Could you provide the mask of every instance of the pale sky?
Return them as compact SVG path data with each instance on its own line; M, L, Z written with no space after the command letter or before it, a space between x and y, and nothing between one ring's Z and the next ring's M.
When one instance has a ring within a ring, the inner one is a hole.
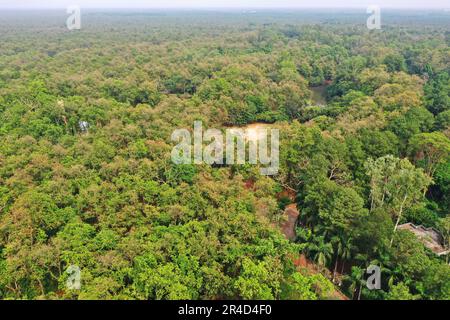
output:
M227 7L234 8L248 8L252 7L259 8L285 8L290 7L309 8L313 7L318 8L365 8L371 5L377 5L383 8L404 8L408 9L429 8L450 8L450 0L162 0L63 0L0 0L0 8L18 8L22 9L35 8L65 8L70 5L77 5L83 8L223 8Z

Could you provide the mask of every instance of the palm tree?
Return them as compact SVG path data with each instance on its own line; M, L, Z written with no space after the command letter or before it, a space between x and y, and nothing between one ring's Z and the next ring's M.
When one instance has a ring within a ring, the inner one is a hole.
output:
M352 243L352 238L347 239L349 240L343 242L342 244L341 251L341 256L340 256L342 260L341 275L344 271L345 261L347 261L351 259L352 258L352 254L354 247Z
M314 254L314 260L321 266L326 266L328 262L332 259L333 253L333 248L331 243L325 243L324 238L323 236L322 236L314 238L314 243L310 246L310 251L315 253Z
M332 238L331 241L335 247L335 261L333 275L332 281L333 283L335 282L338 264L339 258L341 254L342 250L342 242L340 237L338 236L336 236Z
M354 247L352 243L352 238L350 238L346 239L345 236L341 235L340 236L336 236L331 239L333 240L331 240L335 247L335 263L333 275L333 281L335 281L339 259L341 259L342 263L341 272L339 273L343 274L345 263L345 261L347 261L351 259Z
M351 282L350 289L352 293L352 299L356 298L355 297L356 292L358 289L358 299L359 301L361 297L362 287L364 283L364 279L363 278L364 274L364 270L362 268L354 266L353 268L352 266L352 270L350 275L346 276L347 279Z

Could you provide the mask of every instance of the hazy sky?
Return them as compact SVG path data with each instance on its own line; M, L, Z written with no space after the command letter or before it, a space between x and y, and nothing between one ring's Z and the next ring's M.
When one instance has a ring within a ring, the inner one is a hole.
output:
M162 0L70 0L0 0L0 8L64 8L70 5L78 5L87 8L171 8L228 7L305 7L338 7L342 8L357 7L366 7L370 5L378 5L383 8L408 8L412 9L423 8L450 8L450 0Z

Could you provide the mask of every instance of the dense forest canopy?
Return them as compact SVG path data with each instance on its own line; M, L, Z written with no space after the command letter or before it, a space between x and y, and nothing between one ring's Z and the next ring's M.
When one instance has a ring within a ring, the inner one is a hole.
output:
M125 11L83 11L81 30L67 31L65 11L0 12L0 299L333 299L341 297L368 299L450 299L450 269L446 255L438 256L412 233L397 227L408 222L438 231L448 249L450 230L450 12L386 11L381 30L367 30L365 11L211 11L207 12ZM197 119L213 129L264 122L280 130L280 171L275 177L262 176L256 166L175 165L171 160L171 133L178 128L190 128ZM293 242L285 239L280 227L285 221L284 209L294 201L300 214ZM369 265L380 265L382 272L381 290L367 290L364 273ZM66 289L67 267L75 265L82 269L81 290ZM297 263L304 258L311 263Z

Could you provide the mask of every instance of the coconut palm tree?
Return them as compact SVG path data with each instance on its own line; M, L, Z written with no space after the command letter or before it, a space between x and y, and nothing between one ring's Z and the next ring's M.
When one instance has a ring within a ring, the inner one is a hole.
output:
M333 274L333 281L335 281L339 260L340 259L342 263L341 272L339 273L343 274L345 265L345 262L351 259L354 248L352 242L352 238L346 238L343 234L338 236L334 236L331 241L333 243L335 258L335 262Z
M364 271L361 267L353 266L350 274L346 276L346 279L350 281L351 282L350 289L351 293L352 291L352 299L355 299L355 295L357 291L358 293L358 298L356 299L360 300L361 297L362 287L365 281L364 280Z
M319 236L314 238L314 242L312 244L309 249L314 254L313 259L321 266L326 266L331 259L332 259L333 253L333 247L331 243L326 243L323 236Z
M352 257L352 252L353 254L354 247L352 243L352 238L348 238L347 240L342 242L341 245L341 249L340 256L342 260L341 275L344 271L345 262L350 260Z

